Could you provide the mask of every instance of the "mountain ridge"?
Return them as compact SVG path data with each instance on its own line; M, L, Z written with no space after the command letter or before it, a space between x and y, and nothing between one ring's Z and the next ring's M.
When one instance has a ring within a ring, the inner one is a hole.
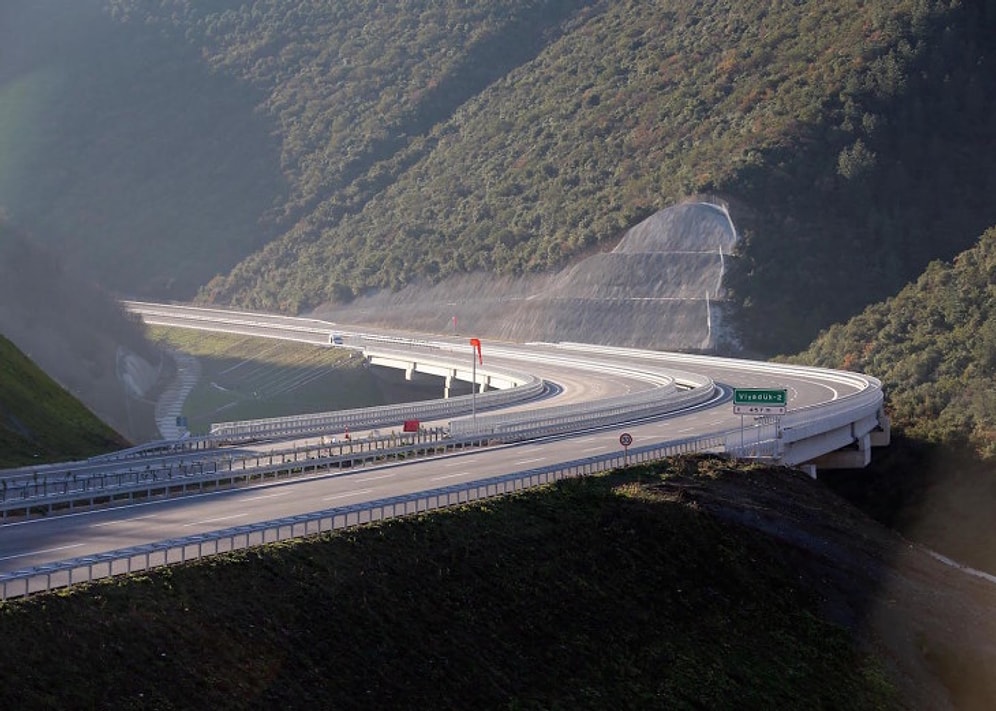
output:
M478 272L501 278L555 273L594 251L610 251L628 227L699 192L722 194L744 235L727 276L732 307L727 320L751 351L767 354L800 350L819 330L900 289L934 258L950 258L996 221L986 197L990 193L996 72L989 72L996 18L991 6L942 2L740 3L736 8L678 0L658 7L622 0L591 2L509 0L499 3L411 3L386 14L357 1L327 7L303 2L191 4L177 0L83 0L108 47L91 68L85 53L62 56L50 48L47 65L79 67L62 100L46 112L56 130L35 136L22 121L35 168L60 166L0 187L0 199L16 222L67 248L87 273L97 270L112 289L141 298L173 298L298 313L371 293ZM149 255L134 253L138 234ZM110 87L128 87L126 103ZM135 268L116 269L126 254Z

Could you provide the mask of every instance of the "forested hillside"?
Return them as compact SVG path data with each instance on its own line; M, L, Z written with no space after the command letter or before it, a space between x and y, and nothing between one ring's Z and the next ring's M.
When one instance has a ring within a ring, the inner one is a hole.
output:
M502 274L554 268L598 245L610 244L639 219L698 191L720 191L742 206L753 237L746 243L744 276L736 284L748 333L760 322L780 324L754 340L769 350L805 345L812 322L825 325L896 289L919 272L932 256L954 254L994 219L975 196L988 194L989 161L971 153L984 146L993 71L978 65L993 17L942 3L737 3L532 3L488 4L493 14L476 18L452 3L430 14L417 4L388 17L355 7L333 41L301 42L283 29L290 21L282 3L251 18L247 9L204 19L204 43L217 65L235 68L267 94L287 97L304 77L325 77L309 84L308 105L327 109L304 121L283 145L313 159L295 182L304 199L318 201L288 233L204 293L256 307L296 310L361 292L370 286L391 287L471 270ZM531 27L548 29L535 58L522 50L520 63L496 81L467 67L492 64L492 46L518 47L520 18L530 16ZM479 91L473 98L432 88L476 81ZM946 183L921 171L939 163L953 164ZM433 61L441 36L460 61ZM934 231L949 211L964 218L941 236ZM308 27L327 26L331 22L311 4ZM346 145L330 119L354 124ZM342 161L353 155L358 177L345 189L352 175ZM786 296L800 300L790 314L779 301ZM351 87L366 99L342 101ZM356 74L377 79L354 84Z
M975 247L958 255L952 262L933 261L922 276L892 298L872 306L848 322L827 329L800 358L800 362L872 373L882 380L898 441L875 456L871 469L835 478L838 485L880 520L965 561L991 571L996 570L996 552L992 545L992 512L996 504L996 230L988 229Z
M808 362L876 374L889 393L895 423L922 440L936 442L956 440L967 445L981 457L992 458L996 455L996 393L991 386L996 382L996 227L984 233L976 246L958 255L952 262L933 261L921 277L888 300L868 307L863 313L844 324L832 326L800 357Z
M42 220L114 288L150 296L200 299L256 308L301 311L377 289L477 272L483 279L562 268L585 254L611 249L624 230L648 215L701 192L727 199L744 238L728 282L745 347L768 353L797 351L819 330L900 289L934 258L950 258L996 221L988 196L993 194L996 4L919 0L806 3L591 0L407 3L390 7L364 2L127 0L82 0L77 5L106 11L88 16L87 37L62 28L75 42L44 45L45 58L3 89L33 96L64 90L47 119L52 129L17 147L23 165L47 177L0 191L0 200L19 223ZM72 60L71 81L44 82ZM31 126L0 111L0 126Z
M33 0L0 5L0 213L38 242L62 257L68 269L121 294L160 298L190 298L206 280L232 266L277 233L263 224L264 212L287 191L279 166L280 145L267 121L253 111L260 99L245 85L220 74L212 75L194 48L140 23L125 28L109 18L104 0Z

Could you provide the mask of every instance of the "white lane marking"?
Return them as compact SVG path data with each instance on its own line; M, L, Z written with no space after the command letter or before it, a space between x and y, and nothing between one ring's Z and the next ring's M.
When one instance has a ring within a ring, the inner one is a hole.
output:
M469 463L473 463L474 459L455 459L452 461L446 461L442 462L442 466L447 467L462 466Z
M245 517L250 515L248 511L243 513L235 514L228 516L209 519L183 524L183 527L189 527L212 523Z
M292 492L289 491L282 491L269 494L252 497L245 499L247 501L253 501L269 499L284 496Z
M362 490L356 490L339 494L327 496L322 498L323 501L328 501L333 500L359 495L370 493L374 489L364 489Z
M25 557L34 555L38 555L65 550L84 546L83 542L76 544L72 544L46 549L23 553L0 557L0 561L9 560L21 557Z
M446 475L439 476L431 478L431 481L437 481L452 478L460 477L470 475L465 471L457 473Z
M149 515L147 516L143 516L126 519L120 519L92 524L95 527L103 527L130 523L147 519L156 518L156 515Z
M543 461L547 458L543 457L540 457L538 458L534 458L516 461L514 465L520 465L533 463Z
M389 478L396 476L396 472L387 474L356 479L357 482L365 482L372 481Z
M601 451L607 448L606 447L605 445L600 445L598 446L585 448L579 451L587 452L596 451Z

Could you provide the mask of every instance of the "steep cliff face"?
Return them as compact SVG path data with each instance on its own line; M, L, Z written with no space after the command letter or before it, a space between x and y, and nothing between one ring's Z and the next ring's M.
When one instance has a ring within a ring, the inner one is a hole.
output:
M479 274L450 280L431 288L413 286L393 294L375 294L333 311L318 311L322 316L343 322L352 321L441 333L473 333L506 340L574 341L661 349L717 351L735 348L735 337L722 326L723 298L722 280L727 260L737 242L737 233L726 206L717 201L688 202L662 210L627 231L613 251L591 255L560 273L543 277L513 278Z

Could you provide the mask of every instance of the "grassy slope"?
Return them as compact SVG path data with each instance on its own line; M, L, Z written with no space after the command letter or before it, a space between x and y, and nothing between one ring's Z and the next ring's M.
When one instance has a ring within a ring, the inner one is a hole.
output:
M127 442L103 423L77 400L42 372L6 338L0 335L0 468L28 465L43 462L82 458L127 446Z
M637 485L632 474L563 483L557 487L448 512L354 530L319 539L272 546L0 606L0 666L6 671L0 701L5 708L113 707L118 708L647 708L891 708L897 699L878 663L860 653L846 630L821 619L821 601L814 585L769 537L725 524L655 488ZM702 484L717 474L715 464L705 463ZM658 482L658 474L642 471L643 484Z
M200 372L199 381L184 402L183 411L192 434L206 434L210 424L218 422L350 409L442 397L442 386L438 383L421 386L395 378L386 386L378 373L366 367L359 351L192 330L156 327L148 329L151 338L167 347L197 357Z

